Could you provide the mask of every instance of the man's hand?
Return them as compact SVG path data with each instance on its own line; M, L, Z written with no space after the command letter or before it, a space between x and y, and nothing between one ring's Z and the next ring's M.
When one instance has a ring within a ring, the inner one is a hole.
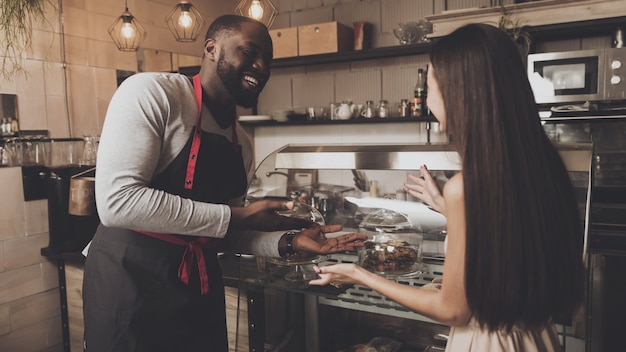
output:
M315 226L304 229L294 237L294 250L298 251L302 251L319 254L327 254L345 251L351 251L364 245L363 241L367 239L367 235L356 233L350 233L328 238L326 235L332 233L342 230L342 225L327 225L323 226L315 225Z

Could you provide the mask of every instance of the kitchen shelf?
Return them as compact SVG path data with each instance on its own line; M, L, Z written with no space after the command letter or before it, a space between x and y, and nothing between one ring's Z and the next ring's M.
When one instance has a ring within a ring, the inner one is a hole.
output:
M343 52L292 57L273 59L271 69L307 65L323 64L352 61L356 61L414 55L427 53L430 51L431 43L418 43L420 44L403 45L380 47L362 50L347 51ZM190 66L188 67L180 67L179 72L186 75L192 75L198 73L201 66Z
M425 43L372 48L367 50L353 51L275 59L272 63L272 68L291 67L296 66L335 63L340 62L356 61L423 54L427 54L430 50L432 43ZM605 35L611 33L617 26L626 24L626 17L622 16L617 17L546 25L530 26L526 27L534 40L547 40L586 37L596 35Z
M528 30L534 40L559 40L604 35L608 35L614 31L619 26L623 26L626 21L626 16L621 16L617 17L591 20L577 21L564 23L534 26L528 27Z
M361 118L345 120L332 120L328 119L322 120L296 120L278 121L274 120L256 121L240 121L241 124L245 126L279 126L320 125L333 125L356 124L366 124L389 123L414 123L437 122L434 116L431 115L417 118L413 117L407 117L403 118L399 117L379 118Z
M305 65L335 63L340 62L365 60L422 54L430 52L431 43L418 43L420 44L401 45L386 47L381 47L368 49L325 54L303 56L275 59L272 63L272 68L288 67Z

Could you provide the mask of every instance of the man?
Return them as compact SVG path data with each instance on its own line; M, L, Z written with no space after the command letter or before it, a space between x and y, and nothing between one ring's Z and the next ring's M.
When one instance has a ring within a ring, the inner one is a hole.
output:
M216 19L208 28L200 73L192 78L170 73L143 73L127 78L111 99L100 141L96 180L96 199L101 223L89 248L85 266L84 287L85 351L228 351L222 277L216 253L228 250L271 256L286 255L298 250L316 253L330 253L354 248L363 237L355 234L345 235L329 240L324 233L340 231L341 225L313 226L308 222L279 216L274 212L294 205L275 201L261 201L242 207L248 182L253 174L253 155L250 141L236 121L236 106L252 107L269 78L272 55L272 43L266 27L260 23L245 17L226 15ZM301 232L285 234L284 230L305 228Z

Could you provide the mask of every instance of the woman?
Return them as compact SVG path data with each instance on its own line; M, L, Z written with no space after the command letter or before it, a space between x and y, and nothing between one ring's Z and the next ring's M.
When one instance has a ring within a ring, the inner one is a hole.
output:
M544 133L522 59L517 47L503 31L489 25L471 24L460 28L435 43L430 54L431 67L428 77L428 106L439 121L441 130L448 132L462 160L462 170L446 182L442 195L425 166L420 168L423 178L409 176L414 183L405 185L410 193L446 216L448 237L442 289L434 293L389 281L353 264L341 264L315 268L321 277L310 284L349 283L365 285L414 311L451 326L447 351L559 351L560 346L554 325L555 320L568 319L582 301L584 278L582 257L583 235L577 204L568 175L559 155Z

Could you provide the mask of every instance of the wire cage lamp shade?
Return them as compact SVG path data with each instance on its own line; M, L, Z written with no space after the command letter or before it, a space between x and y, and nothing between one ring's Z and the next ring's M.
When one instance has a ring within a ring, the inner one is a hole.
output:
M177 41L184 42L195 42L205 23L205 20L198 10L190 3L186 1L180 1L174 8L165 19L166 24Z
M129 11L127 5L125 10L119 18L109 27L108 32L117 47L119 51L136 51L146 37L147 36L147 32Z
M269 0L242 0L235 9L235 13L237 14L255 19L265 24L267 28L271 27L279 12L276 6Z

